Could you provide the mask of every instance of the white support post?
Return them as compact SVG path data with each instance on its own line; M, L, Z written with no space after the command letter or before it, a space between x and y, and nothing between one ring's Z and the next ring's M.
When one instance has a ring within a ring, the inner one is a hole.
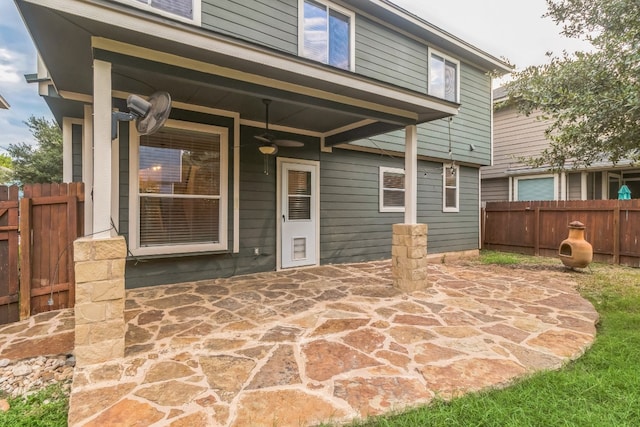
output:
M417 125L410 125L405 128L405 203L404 224L417 224Z
M112 237L111 228L112 176L112 148L111 131L112 109L111 86L111 63L99 60L94 60L93 65L93 112L94 158L102 160L94 162L93 203L93 231L95 240Z
M72 182L73 178L72 173L72 166L73 161L72 156L72 125L71 118L67 117L63 117L63 129L62 133L63 141L63 182L68 183Z
M561 201L566 201L567 199L567 175L564 171L560 173L560 194L559 196Z
M240 144L240 116L236 115L234 118L234 138L233 145L234 149L233 153L234 159L233 174L234 177L233 190L233 253L240 253L240 228L239 224L240 218Z
M609 196L608 193L608 185L609 177L607 172L602 170L601 175L601 199L603 200L607 200Z
M83 142L82 147L82 180L84 184L85 199L84 206L84 225L85 237L93 233L93 147L93 110L91 105L85 104L84 109Z
M582 172L581 175L581 200L587 200L588 198L588 173L586 172Z

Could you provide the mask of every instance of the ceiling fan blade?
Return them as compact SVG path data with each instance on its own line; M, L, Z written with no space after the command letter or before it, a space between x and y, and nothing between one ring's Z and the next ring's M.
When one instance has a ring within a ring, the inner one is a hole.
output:
M272 142L279 146L284 147L303 147L305 143L298 141L282 139L277 139Z
M254 138L259 141L263 143L267 143L268 144L272 143L272 139L270 135L265 133L266 134L258 135L254 135Z

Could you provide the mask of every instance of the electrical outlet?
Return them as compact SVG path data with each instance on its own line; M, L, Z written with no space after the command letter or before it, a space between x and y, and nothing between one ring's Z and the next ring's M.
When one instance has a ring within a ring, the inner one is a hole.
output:
M255 256L259 256L260 254L260 248L256 248L258 247L254 248L254 254Z

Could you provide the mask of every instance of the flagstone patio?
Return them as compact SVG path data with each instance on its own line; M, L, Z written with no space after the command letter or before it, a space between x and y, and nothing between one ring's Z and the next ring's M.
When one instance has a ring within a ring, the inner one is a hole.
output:
M428 280L433 286L426 291L404 294L393 288L389 260L369 263L326 266L148 288L127 291L126 312L127 329L125 358L104 364L75 369L68 425L81 426L305 426L328 422L339 423L430 402L436 395L446 398L489 387L501 387L533 371L558 368L567 361L578 357L593 343L598 315L591 304L578 295L570 275L559 269L529 271L469 264L429 264ZM19 345L18 330L11 339L0 332L0 358ZM33 332L31 340L41 339Z

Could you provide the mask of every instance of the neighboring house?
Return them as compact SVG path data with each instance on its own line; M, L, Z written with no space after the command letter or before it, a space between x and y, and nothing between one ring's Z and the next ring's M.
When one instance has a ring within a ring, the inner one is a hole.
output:
M0 94L0 109L9 109L10 107L10 106L6 100Z
M631 190L631 198L640 198L640 169L632 167L629 162L621 162L615 166L607 162L603 162L584 169L568 169L564 172L553 173L546 167L533 168L523 163L520 159L537 156L550 145L545 136L545 129L549 127L549 122L539 118L541 114L533 114L527 117L518 113L515 106L504 103L508 96L503 87L494 90L493 145L493 165L482 168L482 201L575 200L616 199L620 188L624 183Z
M40 55L38 75L33 78L62 128L64 139L64 180L86 182L85 232L97 237L124 234L131 254L126 271L127 287L201 279L300 266L390 258L392 223L428 223L428 248L430 253L477 251L479 236L479 169L491 163L491 70L503 75L512 69L504 62L384 0L283 0L266 2L231 0L178 0L171 2L132 0L15 0ZM169 91L173 100L170 118L158 133L139 136L134 122L118 122L118 138L111 143L112 108L127 111L125 100L129 94L149 95L157 91ZM274 154L275 146L255 140L265 132L265 99L270 99L269 131L274 138L304 143L303 147L283 146Z

